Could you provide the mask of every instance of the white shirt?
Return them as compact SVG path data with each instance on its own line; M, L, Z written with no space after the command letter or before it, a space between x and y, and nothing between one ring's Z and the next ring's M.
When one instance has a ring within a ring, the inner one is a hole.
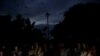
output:
M85 51L83 52L82 52L80 56L87 56L87 52Z
M40 55L38 56L43 56L43 52L42 52L38 54Z

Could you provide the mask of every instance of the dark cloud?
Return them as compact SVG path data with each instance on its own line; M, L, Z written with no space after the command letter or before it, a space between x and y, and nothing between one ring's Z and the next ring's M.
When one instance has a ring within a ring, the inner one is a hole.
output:
M51 14L50 21L50 23L56 23L62 20L63 20L63 15L64 11L68 10L69 8L75 4L80 3L93 2L97 2L100 0L0 0L0 14L7 14L8 13L12 15L16 15L16 14L20 13L25 16L30 18L32 22L33 21L39 22L36 24L42 23L46 23L46 19L45 14L48 10Z

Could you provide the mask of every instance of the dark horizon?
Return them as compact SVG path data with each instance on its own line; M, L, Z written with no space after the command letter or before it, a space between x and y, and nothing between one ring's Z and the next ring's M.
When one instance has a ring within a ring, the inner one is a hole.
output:
M50 13L49 22L49 24L57 24L64 19L63 16L64 12L69 10L69 8L70 8L76 4L82 4L83 2L83 4L88 2L99 3L100 1L98 0L73 0L75 1L69 0L41 0L43 1L37 0L14 0L16 1L10 0L0 0L0 15L5 14L3 15L7 14L11 14L14 18L18 13L19 15L19 13L23 15L23 17L29 18L31 21L31 22L36 21L36 25L41 24L46 24L46 18L45 13L48 12Z

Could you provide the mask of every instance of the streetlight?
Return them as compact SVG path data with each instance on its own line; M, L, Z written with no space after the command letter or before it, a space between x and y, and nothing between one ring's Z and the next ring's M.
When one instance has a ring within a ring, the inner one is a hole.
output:
M48 19L50 15L47 11L46 15L47 19L47 38L49 38L49 23Z

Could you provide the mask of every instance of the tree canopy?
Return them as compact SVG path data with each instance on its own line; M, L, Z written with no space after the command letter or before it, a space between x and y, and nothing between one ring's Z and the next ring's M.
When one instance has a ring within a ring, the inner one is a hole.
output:
M72 39L72 41L74 40L88 41L91 42L97 39L98 37L99 39L99 33L100 35L99 28L100 30L99 24L100 26L100 20L99 22L100 18L100 4L88 3L86 4L79 4L75 5L71 8L70 8L68 12L67 10L64 14L64 20L60 23L56 25L55 26L54 30L52 31L52 35L56 38L54 39L66 41L69 40L67 41L71 41L71 40L68 39Z
M34 28L35 24L35 22L32 23L32 25L28 17L27 19L25 18L23 18L21 14L19 14L17 15L15 20L12 20L12 17L10 15L0 16L0 39L1 43L5 43L3 44L10 43L8 44L13 43L11 44L15 43L13 44L17 43L15 44L20 44L23 43L21 44L25 43L30 43L31 44L35 41L39 41L37 40L42 41L43 37L43 35L41 31L41 30Z

